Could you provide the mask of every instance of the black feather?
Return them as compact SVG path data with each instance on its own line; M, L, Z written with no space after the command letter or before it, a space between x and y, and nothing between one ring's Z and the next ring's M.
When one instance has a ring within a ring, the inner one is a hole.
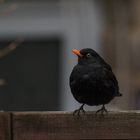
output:
M88 49L83 49L79 52L82 54L82 57L78 57L78 64L74 67L70 76L70 85L71 91L74 97L78 102L82 104L93 105L103 105L103 106L108 103L116 96L120 96L122 95L119 91L118 81L117 80L114 74L110 65L105 62L103 58L98 55L94 50L87 48ZM91 54L87 56L87 54Z

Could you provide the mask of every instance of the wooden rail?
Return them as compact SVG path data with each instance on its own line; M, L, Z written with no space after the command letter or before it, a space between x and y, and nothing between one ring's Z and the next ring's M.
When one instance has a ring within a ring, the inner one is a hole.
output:
M93 112L88 112L84 115L79 116L81 117L73 116L72 113L66 112L14 112L10 113L6 112L1 112L0 115L0 140L49 140L60 139L58 140L67 139L77 140L82 139L140 139L140 112L136 111L129 112L125 111L126 112L109 112L109 114L105 114L103 117L101 114L95 115L95 113Z

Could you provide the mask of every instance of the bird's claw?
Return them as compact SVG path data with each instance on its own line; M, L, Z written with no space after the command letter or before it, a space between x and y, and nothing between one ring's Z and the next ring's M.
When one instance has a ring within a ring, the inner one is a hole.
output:
M84 114L85 114L85 110L83 109L78 109L74 111L73 114L74 115L78 115L79 117L81 113Z
M81 112L83 114L85 114L85 110L83 109L84 103L80 108L74 111L73 114L74 115L80 116Z
M107 114L108 112L104 105L103 105L101 109L97 110L96 113L97 115L100 111L102 115L105 113Z

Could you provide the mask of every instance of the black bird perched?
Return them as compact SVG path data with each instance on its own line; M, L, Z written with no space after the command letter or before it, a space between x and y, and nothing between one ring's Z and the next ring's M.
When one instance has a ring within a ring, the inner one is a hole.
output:
M70 76L70 85L71 91L74 97L78 102L82 104L80 108L74 111L74 115L75 113L79 115L81 111L84 112L83 106L86 104L90 106L98 105L102 105L102 108L95 113L102 112L102 113L107 112L107 111L105 107L105 104L109 103L115 96L119 96L123 95L119 92L118 80L117 82L115 75L113 74L111 66L105 62L103 58L96 52L93 50L89 48L86 48L79 51L80 50L73 49L72 52L78 56L78 64L74 67Z

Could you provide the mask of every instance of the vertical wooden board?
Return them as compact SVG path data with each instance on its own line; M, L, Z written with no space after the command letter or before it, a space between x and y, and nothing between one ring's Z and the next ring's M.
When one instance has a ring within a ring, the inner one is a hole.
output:
M10 113L0 112L0 140L11 140L11 126L10 117Z
M14 140L38 140L67 139L137 139L135 138L140 139L140 113L110 113L103 116L102 115L98 115L96 116L94 112L89 113L89 112L85 115L83 115L79 118L78 118L70 113L60 112L49 113L41 112L32 113L28 113L24 112L26 113L14 113L13 116L13 128Z

